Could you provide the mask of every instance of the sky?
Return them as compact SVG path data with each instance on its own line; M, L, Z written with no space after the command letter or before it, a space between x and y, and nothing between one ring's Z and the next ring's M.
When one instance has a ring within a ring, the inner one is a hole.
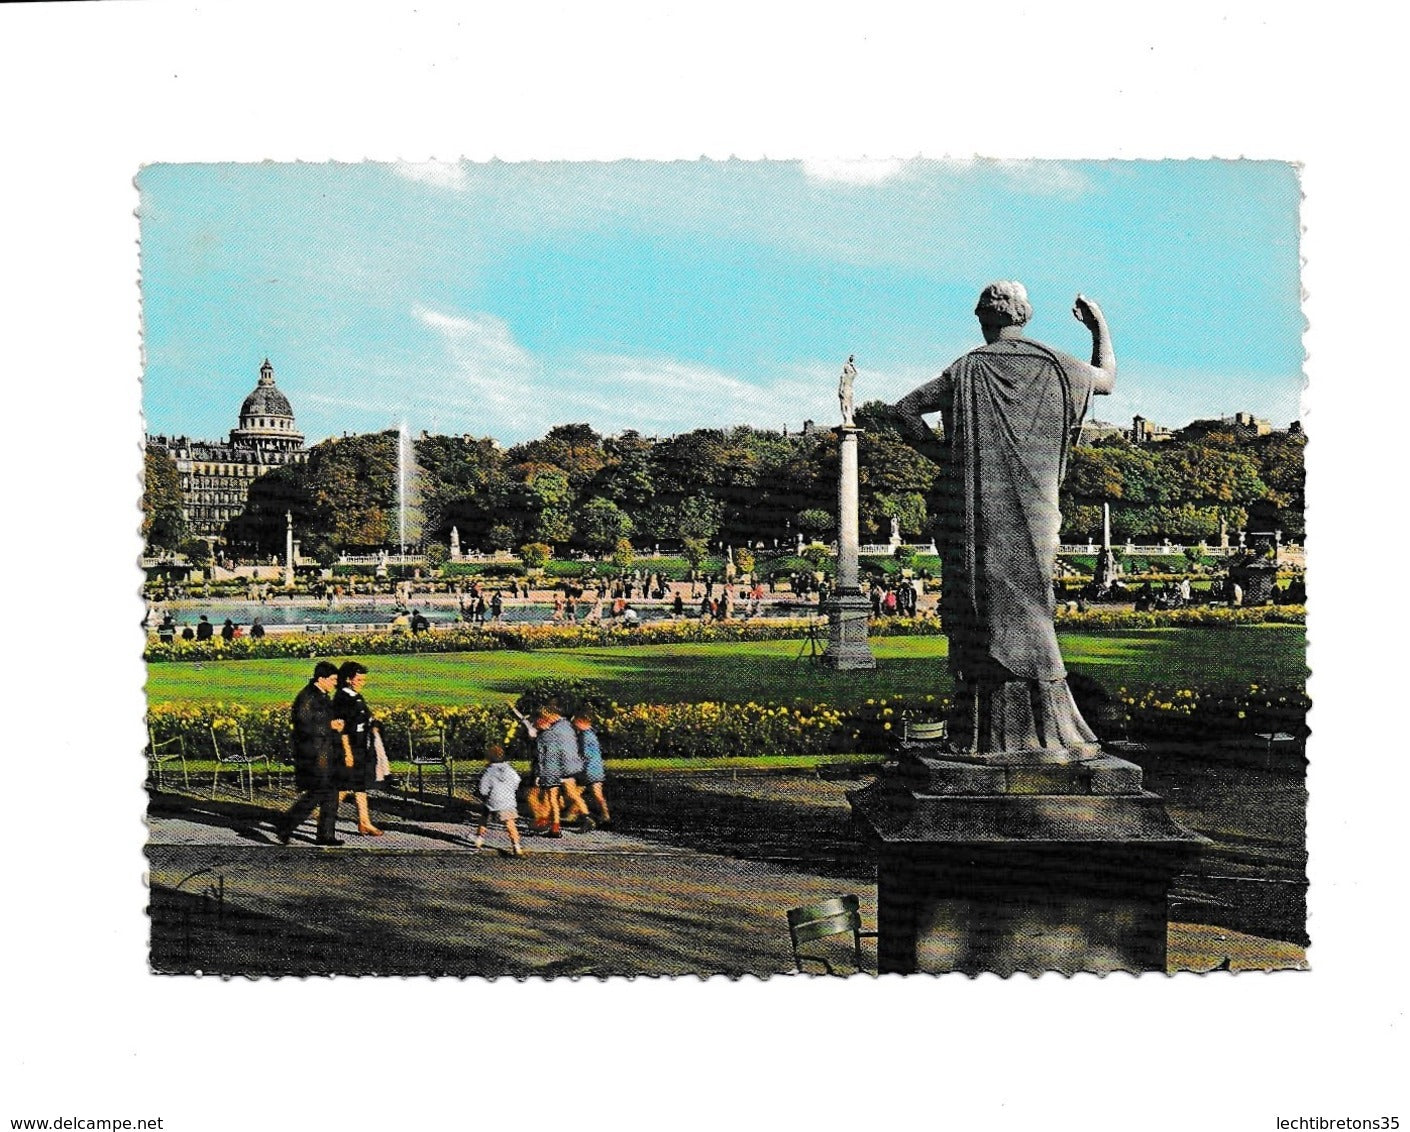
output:
M1077 292L1096 299L1108 315L1120 369L1115 394L1095 402L1092 417L1124 423L1137 413L1169 426L1246 409L1283 427L1298 417L1303 378L1298 173L1292 164L1263 161L1073 162L871 160L836 162L209 164L147 165L139 175L147 431L216 440L229 432L266 356L307 440L398 426L516 442L542 435L554 424L587 421L605 435L631 428L652 435L739 424L776 428L837 419L836 378L849 353L857 356L856 400L895 400L980 342L973 302L989 280L1025 282L1035 310L1028 336L1086 359L1091 337L1069 312Z

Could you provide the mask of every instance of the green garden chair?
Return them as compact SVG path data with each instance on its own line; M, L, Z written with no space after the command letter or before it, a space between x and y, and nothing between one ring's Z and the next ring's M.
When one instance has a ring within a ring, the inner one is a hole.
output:
M795 964L799 973L806 973L805 962L815 962L821 964L829 976L839 974L827 957L800 953L800 946L831 937L850 934L852 938L852 961L855 972L863 971L862 938L876 938L878 932L861 930L860 898L855 895L846 895L791 910L787 914Z
M179 760L181 768L184 786L189 789L189 777L185 753L184 736L178 735L158 741L150 725L148 729L149 739L147 754L149 765L149 781L158 789L164 788L163 768L164 764L173 760Z
M262 757L250 754L247 749L243 728L238 723L222 724L212 723L209 728L216 765L212 774L211 798L214 798L222 770L234 769L241 794L252 800L254 796L253 764Z
M418 798L425 799L424 774L427 768L439 768L446 778L448 803L454 800L455 777L454 758L448 748L445 728L435 728L427 730L406 732L406 752L407 760L417 777ZM409 795L410 787L409 781L403 791Z

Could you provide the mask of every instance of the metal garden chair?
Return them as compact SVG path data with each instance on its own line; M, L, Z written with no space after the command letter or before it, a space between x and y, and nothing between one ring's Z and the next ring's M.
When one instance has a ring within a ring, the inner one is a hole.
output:
M164 788L163 765L175 759L180 762L184 786L189 789L190 784L185 752L184 736L176 735L160 741L155 738L154 730L148 726L149 741L147 755L149 766L149 780L158 789Z
M862 938L877 938L877 932L861 930L860 898L855 895L846 895L791 910L787 914L795 964L799 972L806 972L805 962L815 962L821 964L829 976L838 974L829 958L800 952L800 946L826 938L849 934L852 938L852 959L855 972L863 971Z
M454 801L455 775L454 758L449 749L444 727L418 731L407 731L406 736L407 761L416 774L418 797L424 799L425 792L424 775L427 768L440 768L447 780L447 801ZM410 787L408 781L405 791L409 796Z
M220 724L212 723L209 728L216 765L212 773L211 797L214 798L222 770L233 769L242 794L253 800L254 792L253 764L262 757L250 754L247 748L243 729L239 723Z

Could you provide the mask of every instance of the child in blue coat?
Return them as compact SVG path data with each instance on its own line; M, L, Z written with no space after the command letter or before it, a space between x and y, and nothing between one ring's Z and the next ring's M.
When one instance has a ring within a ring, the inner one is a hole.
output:
M585 793L595 802L601 815L598 824L603 827L611 826L611 817L604 791L605 771L599 738L586 711L576 713L572 722L577 734L578 744L584 767L578 778L586 788Z

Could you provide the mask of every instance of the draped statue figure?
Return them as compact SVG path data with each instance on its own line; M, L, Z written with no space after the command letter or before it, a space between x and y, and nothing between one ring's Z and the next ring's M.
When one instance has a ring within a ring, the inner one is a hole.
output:
M896 407L907 442L943 468L936 542L942 559L941 610L956 693L947 728L951 749L978 755L1008 754L1082 758L1097 753L1097 741L1072 700L1054 629L1052 582L1061 520L1058 495L1071 445L1093 394L1110 393L1117 369L1107 326L1099 305L1079 294L1072 312L1092 333L1090 365L1022 336L1032 312L1023 284L1005 281L986 286L975 309L986 344L958 359L938 378L909 393ZM922 414L940 412L944 431L937 437Z
M839 381L839 388L838 393L841 411L842 425L849 428L854 426L855 422L854 415L855 411L853 386L857 375L857 371L854 362L854 356L850 355L844 367Z

